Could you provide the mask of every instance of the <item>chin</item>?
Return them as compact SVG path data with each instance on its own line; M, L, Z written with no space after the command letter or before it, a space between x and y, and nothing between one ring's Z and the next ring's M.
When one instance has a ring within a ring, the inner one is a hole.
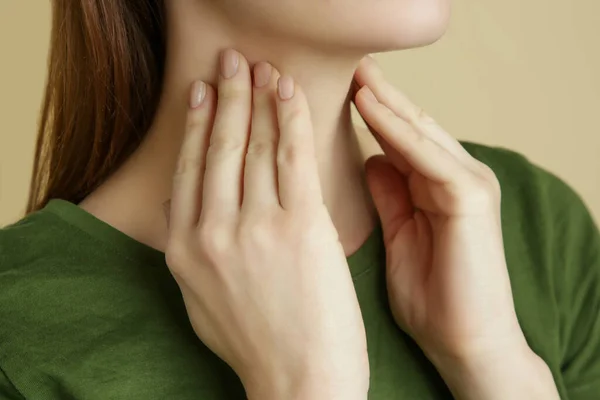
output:
M371 44L375 43L378 48L375 52L399 50L425 46L433 43L443 37L449 25L450 15L450 2L446 0L414 0L409 7L405 6L402 11L397 14L378 19L380 23L373 26L379 26L373 30L369 36L374 39ZM377 39L373 37L374 33L378 35Z

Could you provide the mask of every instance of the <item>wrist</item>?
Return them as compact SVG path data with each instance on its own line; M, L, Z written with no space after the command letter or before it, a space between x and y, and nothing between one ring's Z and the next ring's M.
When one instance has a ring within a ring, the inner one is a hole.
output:
M480 364L493 360L502 365L508 364L510 360L529 360L533 353L520 329L514 329L509 332L492 336L483 337L480 339L458 340L451 340L446 343L424 342L418 343L428 358L436 367L438 371L453 370L458 366L468 369Z
M497 348L484 352L454 356L434 356L432 360L438 371L456 398L467 399L526 399L530 400L545 399L559 399L558 394L551 371L545 362L527 346Z
M248 399L273 400L285 399L296 400L367 400L369 385L369 370L350 373L332 373L331 369L323 369L307 369L297 370L292 373L286 373L280 370L272 374L263 374L250 380L243 380Z
M261 399L259 400L277 400L281 399L302 400L366 400L368 396L368 384L353 382L341 382L324 378L317 380L299 380L288 385L273 384L269 382L264 382L259 385L249 386L245 389L249 400Z

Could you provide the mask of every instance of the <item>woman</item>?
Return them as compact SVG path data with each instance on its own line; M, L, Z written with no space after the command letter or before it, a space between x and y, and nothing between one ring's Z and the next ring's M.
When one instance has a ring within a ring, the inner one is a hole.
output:
M600 236L581 200L562 182L512 152L458 142L386 82L368 53L425 45L436 40L446 28L450 2L443 0L347 1L289 0L68 1L55 0L48 86L43 110L28 216L0 233L0 394L7 399L85 398L90 399L448 399L596 399L600 390ZM384 152L365 162L357 138L365 138L351 124L350 107L353 100Z

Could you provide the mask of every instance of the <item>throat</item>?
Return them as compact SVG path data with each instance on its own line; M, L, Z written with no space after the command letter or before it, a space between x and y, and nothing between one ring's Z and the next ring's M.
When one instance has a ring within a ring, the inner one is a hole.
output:
M253 45L229 33L212 30L197 24L181 24L172 25L175 31L171 32L164 78L160 104L152 125L141 145L125 164L100 187L81 203L81 207L107 223L146 245L162 251L167 243L167 227L163 205L171 196L171 185L184 132L189 87L193 81L200 79L214 86L217 78L216 60L224 47L234 47L246 56L250 62L268 61L283 74L291 75L302 87L308 99L314 131L315 148L324 200L346 253L352 255L364 242L376 224L377 218L364 178L364 157L378 151L374 140L364 140L365 134L352 125L350 91L355 69L362 55L335 55L314 54L307 50L281 49ZM194 35L184 30L199 27L206 31Z

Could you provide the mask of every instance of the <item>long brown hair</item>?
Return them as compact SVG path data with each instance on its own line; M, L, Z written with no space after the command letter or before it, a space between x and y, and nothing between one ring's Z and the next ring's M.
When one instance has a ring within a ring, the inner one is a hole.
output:
M158 102L163 75L165 52L165 21L164 0L52 0L53 19L48 64L47 84L41 112L27 212L35 211L45 206L49 199L58 198L78 203L109 176L131 153L139 144L152 121Z

